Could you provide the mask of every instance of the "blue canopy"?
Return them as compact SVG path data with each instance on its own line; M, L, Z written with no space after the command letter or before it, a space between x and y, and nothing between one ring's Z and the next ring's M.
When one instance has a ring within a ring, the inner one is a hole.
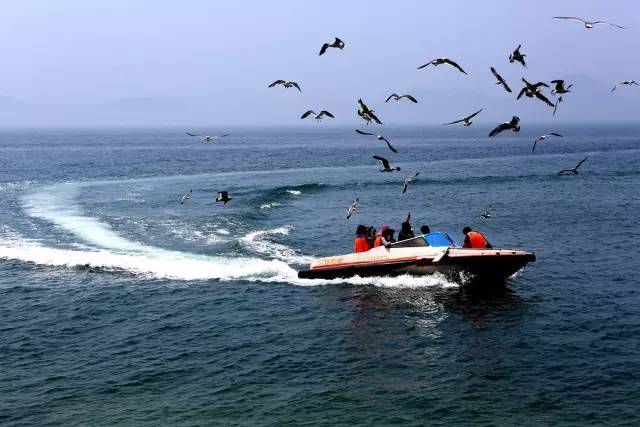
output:
M452 236L445 232L432 232L424 236L425 240L429 246L438 247L458 247L460 246Z

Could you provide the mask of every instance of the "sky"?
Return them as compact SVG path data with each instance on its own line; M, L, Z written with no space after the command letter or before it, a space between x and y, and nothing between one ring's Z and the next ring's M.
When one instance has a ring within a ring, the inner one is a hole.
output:
M0 43L3 54L0 83L0 127L90 126L200 126L210 128L251 125L313 126L318 124L299 120L306 109L327 109L336 116L331 125L357 124L356 101L361 97L386 123L431 125L450 121L484 108L477 122L502 122L516 114L535 122L636 121L640 116L640 88L627 87L611 95L610 89L618 80L640 79L640 58L636 55L640 31L640 3L636 0L577 0L395 1L369 0L337 1L161 0L1 0L0 5ZM495 85L488 67L495 66L517 92L522 76L531 81L563 79L575 85L553 119L549 108L536 100L515 98ZM551 19L559 14L611 21L629 29L623 30L603 25L587 31L580 23ZM454 59L469 73L468 77L446 66L415 69L432 58L445 56ZM519 43L527 56L528 68L508 63L508 55ZM347 45L343 51L332 49L319 58L319 47L338 35ZM266 88L275 79L297 80L303 91ZM383 103L392 92L414 94L420 103Z

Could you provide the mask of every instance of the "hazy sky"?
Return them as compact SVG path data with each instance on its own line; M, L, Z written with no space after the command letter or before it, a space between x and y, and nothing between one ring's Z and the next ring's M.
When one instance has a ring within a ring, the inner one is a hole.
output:
M360 96L389 123L441 123L485 107L480 121L502 121L517 113L535 121L552 120L549 110L541 103L527 99L517 101L494 84L488 68L493 64L516 90L523 76L532 80L573 79L575 96L568 96L556 120L631 120L640 118L640 88L627 88L619 93L609 94L610 86L622 79L640 79L637 42L640 38L640 2L634 0L374 1L324 1L100 0L3 0L0 4L0 39L3 55L0 84L0 126L181 125L200 125L214 127L245 124L302 125L299 115L307 109L328 109L336 114L336 124L357 122L356 101ZM587 31L579 22L552 20L553 15L573 15L611 21L630 28L625 30L602 26ZM467 77L445 66L415 70L422 63L442 55L456 60L470 73ZM416 94L420 104L384 104L384 99L392 92ZM269 83L278 78L298 80L304 92L265 88ZM530 67L507 63L508 54L521 42ZM343 51L331 50L319 58L319 47L337 35L347 43Z

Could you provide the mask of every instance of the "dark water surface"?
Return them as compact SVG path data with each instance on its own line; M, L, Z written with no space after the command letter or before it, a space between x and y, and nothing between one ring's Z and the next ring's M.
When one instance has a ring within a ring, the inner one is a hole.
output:
M181 130L4 130L0 135L0 423L4 425L466 425L640 425L640 341L639 246L640 128L608 126L554 128L568 137L542 142L536 155L530 153L534 135L550 129L530 129L488 141L485 129L386 128L385 133L401 152L394 156L378 141L360 138L351 130L318 125L303 129L235 129L223 142L207 145L185 136ZM441 278L377 278L327 282L298 280L295 271L314 257L349 252L356 223L399 225L407 210L412 210L416 229L422 222L460 237L464 224L480 228L495 245L535 250L539 260L509 280L506 292L474 295ZM385 155L404 169L399 174L378 173L371 154ZM556 176L556 172L589 156L580 176ZM400 195L404 175L422 173L406 195ZM224 207L213 202L218 190L228 190L235 199ZM356 196L361 205L351 222L344 219L345 210ZM495 218L483 222L478 215L491 204ZM180 195L193 188L193 199L180 206Z

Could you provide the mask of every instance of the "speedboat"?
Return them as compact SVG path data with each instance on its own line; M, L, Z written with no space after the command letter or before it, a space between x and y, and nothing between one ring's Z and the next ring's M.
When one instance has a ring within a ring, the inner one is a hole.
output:
M365 252L319 258L312 262L308 269L299 271L298 276L305 279L329 279L346 278L354 276L366 277L375 276L397 276L405 274L419 276L439 273L454 281L465 284L477 283L492 284L502 284L511 276L521 269L528 263L537 260L534 253L516 249L482 249L462 248L448 233L435 232L394 243L387 247L381 246Z

